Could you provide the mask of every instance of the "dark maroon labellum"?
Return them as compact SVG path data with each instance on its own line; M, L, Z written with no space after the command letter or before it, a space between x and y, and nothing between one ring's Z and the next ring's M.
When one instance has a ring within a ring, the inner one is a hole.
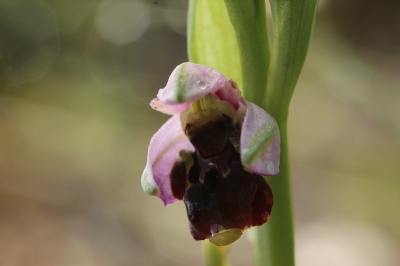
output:
M222 114L219 119L211 121L199 126L187 125L185 131L196 150L196 152L182 151L171 172L171 186L174 196L179 199L183 199L186 206L192 237L197 240L203 240L224 229L237 229L244 230L250 227L261 225L268 221L273 203L273 197L272 192L268 184L262 176L246 171L242 165L237 147L240 137L239 127L232 124L232 118Z

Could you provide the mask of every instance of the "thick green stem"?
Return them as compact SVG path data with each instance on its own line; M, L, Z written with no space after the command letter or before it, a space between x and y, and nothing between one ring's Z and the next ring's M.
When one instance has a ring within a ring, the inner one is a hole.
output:
M280 175L267 179L274 193L274 205L270 221L261 227L256 229L255 252L257 266L291 266L295 265L294 252L294 237L292 209L289 156L287 134L287 122L289 106L292 95L303 66L307 53L313 30L317 4L317 0L270 0L273 22L273 28L274 34L270 66L268 76L266 100L263 106L278 122L281 134L281 150Z
M289 155L287 137L287 119L286 115L273 114L277 120L280 128L281 138L281 151L280 172L278 176L268 178L267 180L272 189L274 197L274 204L270 219L267 223L260 227L255 228L256 231L254 244L255 250L255 266L290 266L294 265L294 239L291 189L290 174Z

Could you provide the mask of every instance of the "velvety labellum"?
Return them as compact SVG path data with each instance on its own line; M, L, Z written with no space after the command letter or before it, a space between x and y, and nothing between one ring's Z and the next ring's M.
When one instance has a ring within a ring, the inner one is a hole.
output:
M245 229L254 226L261 225L268 221L273 203L273 196L270 187L262 176L251 173L244 168L241 162L237 146L240 136L240 124L234 125L233 119L222 113L218 117L199 125L186 124L185 132L195 148L195 152L181 151L179 158L173 166L170 177L172 192L176 198L183 199L186 207L191 233L194 239L200 240L208 239L216 245L227 245L237 240Z

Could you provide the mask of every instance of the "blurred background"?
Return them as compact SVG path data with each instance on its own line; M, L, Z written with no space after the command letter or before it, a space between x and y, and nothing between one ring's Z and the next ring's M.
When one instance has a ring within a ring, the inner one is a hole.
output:
M204 265L200 243L192 240L187 224L185 208L182 202L165 207L158 198L148 196L141 191L140 179L146 160L147 147L151 137L168 117L149 108L148 103L166 83L169 75L175 66L186 60L186 27L187 1L181 0L23 0L1 0L0 5L0 265L9 266L24 265L84 265ZM292 101L289 123L295 215L297 266L337 265L392 266L400 264L400 1L396 0L320 0L315 32L308 57ZM245 236L232 246L230 257L232 265L253 265L252 245Z

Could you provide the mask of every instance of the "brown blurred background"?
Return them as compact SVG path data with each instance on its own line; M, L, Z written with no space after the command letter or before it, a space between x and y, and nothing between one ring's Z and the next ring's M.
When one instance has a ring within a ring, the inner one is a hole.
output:
M188 230L184 205L180 202L164 208L161 201L142 192L139 179L146 161L147 146L152 135L168 117L151 110L148 103L165 84L172 68L186 60L186 20L187 0L68 0L1 0L0 5L0 266L105 265L204 265L200 243L193 241ZM297 261L299 266L339 265L390 266L400 265L400 33L400 2L396 0L328 0L320 2L315 31L308 58L292 101L289 123L295 212ZM252 248L245 236L232 246L230 257L232 265L253 265Z

